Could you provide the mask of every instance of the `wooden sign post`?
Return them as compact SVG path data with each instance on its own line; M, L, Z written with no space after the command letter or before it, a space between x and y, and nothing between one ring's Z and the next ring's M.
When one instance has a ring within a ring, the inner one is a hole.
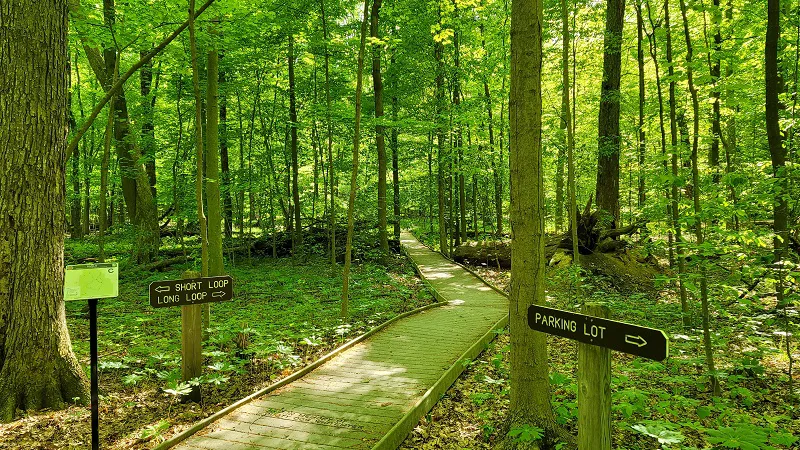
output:
M611 450L611 353L609 349L590 344L578 343L578 450ZM583 310L587 316L603 318L608 318L610 310L607 306L599 304L585 304Z
M578 440L578 450L611 450L611 365L610 350L615 350L659 361L666 359L669 351L669 343L664 331L621 322L609 320L609 307L599 304L585 304L584 309L585 315L538 305L531 305L528 310L528 322L530 329L578 341Z
M71 265L66 267L64 283L64 301L83 300L88 300L90 317L90 355L91 389L90 394L91 400L91 418L92 450L99 450L99 414L98 373L98 358L97 303L99 298L113 298L118 296L118 280L119 272L117 263L101 263L97 264Z
M149 287L149 301L151 306L155 308L181 306L182 380L186 382L202 375L202 304L206 303L226 301L233 299L233 279L229 276L222 276L201 278L198 272L186 271L180 280L165 280L151 283ZM187 395L183 397L184 401L200 402L201 398L199 387L193 387L192 391Z

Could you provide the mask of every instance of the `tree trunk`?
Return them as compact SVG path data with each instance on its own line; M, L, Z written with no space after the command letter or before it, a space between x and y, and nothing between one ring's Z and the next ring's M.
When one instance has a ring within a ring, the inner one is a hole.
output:
M691 148L692 182L693 186L694 226L697 247L701 249L704 242L704 235L702 225L702 209L700 201L700 192L698 158L699 123L700 119L698 94L693 79L693 47L690 34L685 0L679 1L683 22L684 33L687 49L687 81L691 96L693 113L693 138ZM700 272L700 290L704 347L707 369L710 375L711 389L713 395L719 396L721 392L719 383L716 374L710 330L710 319L706 264L702 249L695 254L697 259Z
M293 254L301 251L303 243L303 233L301 221L301 213L302 209L300 204L299 187L298 139L297 126L297 114L294 61L294 36L291 32L289 37L288 54L289 90L290 107L289 114L291 141L292 190L294 210Z
M321 14L325 52L325 79L326 101L327 148L329 186L330 192L329 223L330 243L329 242L330 260L332 265L336 265L336 233L335 172L335 167L333 159L333 134L331 114L331 104L330 81L329 69L330 61L330 54L328 46L328 39L327 22L325 14L325 0L320 0Z
M198 56L195 27L194 12L195 0L190 0L190 9L189 13L190 21L189 27L190 33L191 60L193 76L193 85L195 101L195 131L196 165L195 194L197 206L197 212L201 242L201 275L205 277L209 275L209 256L207 226L207 222L204 210L203 193L204 151L203 124L203 110L199 79Z
M664 114L663 94L657 52L657 43L655 35L657 27L652 17L652 10L648 0L645 4L647 8L648 18L652 28L652 33L646 33L648 38L650 54L653 61L656 81L659 110L659 122L661 151L663 162L663 170L665 177L669 172L666 154L666 136ZM668 231L668 256L670 269L674 267L675 263L673 244L673 234L671 228ZM666 212L666 221L671 220L671 209L669 205L670 197L670 190L667 186L665 190L665 197L667 201Z
M357 188L357 182L359 155L361 115L361 110L363 83L364 58L366 42L367 26L369 15L369 0L365 0L363 18L360 31L360 45L358 54L355 102L355 119L353 143L353 153L350 190L348 205L348 224L345 254L345 262L343 270L343 284L341 302L341 318L345 320L349 317L349 281L352 253L352 246L354 230L355 200Z
M221 67L219 71L219 87L220 91L219 112L219 141L220 155L223 204L224 230L225 239L231 240L233 231L233 203L231 193L231 178L228 146L227 131L227 74L224 68ZM219 59L222 60L224 53L220 52Z
M154 124L154 116L153 112L155 104L155 95L151 96L153 81L153 68L152 59L142 66L140 70L140 91L142 99L142 112L143 123L141 129L141 144L145 161L145 168L151 190L153 199L157 199L156 184L156 162L155 147ZM147 56L148 51L140 51L140 58Z
M784 136L780 126L780 111L785 108L780 101L779 96L784 90L784 84L779 64L780 28L780 0L768 0L766 40L765 47L766 105L766 127L773 172L776 183L773 217L773 226L775 237L773 241L774 249L774 258L776 262L782 261L786 255L788 240L788 213L786 163L786 149L784 145ZM778 304L782 304L784 295L782 286L778 290Z
M70 156L72 167L72 183L73 193L71 201L70 216L70 233L72 238L81 238L83 235L83 228L81 222L81 192L80 151L77 145ZM67 95L68 124L70 132L76 128L76 123L72 107L72 99L71 80L72 70L68 54L66 59L68 83L69 88Z
M675 237L675 246L678 271L678 281L683 321L685 327L690 325L690 319L685 286L683 282L685 271L685 262L681 226L679 219L679 210L678 179L679 175L678 156L678 133L676 113L676 107L674 63L672 53L672 45L669 10L669 0L665 0L664 4L666 37L666 54L669 78L669 106L671 145L671 156L672 178L670 183L671 187L671 203L672 227Z
M398 137L398 128L397 124L398 118L398 101L397 92L398 90L396 70L395 74L392 78L392 119L393 123L390 140L390 145L392 153L392 170L393 192L393 234L396 241L400 241L400 195L399 172ZM393 53L391 60L392 68L394 68L395 60Z
M207 108L208 108L206 131L207 131L206 142L207 146L205 162L206 170L206 188L208 212L208 238L209 260L209 276L219 276L224 274L224 268L222 238L222 224L219 163L219 134L218 127L219 109L218 104L219 53L212 42L212 50L208 52ZM205 322L207 329L210 323Z
M568 61L570 44L569 16L567 4L567 0L561 0L562 16L562 35L563 39L562 48L562 58L563 62L562 71L562 84L564 87L562 91L563 99L562 99L564 118L567 135L566 145L567 149L568 194L569 210L570 211L569 222L570 234L572 242L572 248L573 262L578 264L580 255L578 245L578 229L577 216L574 212L578 212L577 202L575 176L574 149L574 129L570 106L570 94L569 90L570 82Z
M381 71L381 43L372 43L372 73L375 104L375 112L376 124L375 128L378 165L378 224L379 244L383 254L387 256L389 252L387 227L388 223L387 216L387 181L386 177L387 167L387 158L385 144L384 127L381 123L384 114L383 99L383 87ZM380 9L382 4L382 0L373 0L370 21L370 37L375 40L379 39L378 26Z
M637 37L638 35L637 48L638 78L639 89L638 144L638 189L637 204L640 211L645 205L646 196L645 189L645 169L646 141L644 120L645 98L645 72L643 42L643 21L641 7L637 0L635 4L637 23Z
M550 403L549 367L546 335L531 330L527 324L527 309L532 304L544 304L545 269L544 252L544 199L541 136L542 107L541 86L542 54L542 4L540 0L517 0L512 3L511 39L511 90L509 107L511 116L511 220L513 232L512 266L510 304L511 356L511 400L509 413L512 424L527 423L546 429L548 440L552 440L557 425Z
M444 93L444 62L443 57L444 47L442 41L435 38L434 47L434 55L436 63L436 72L435 83L436 87L435 118L437 125L437 181L438 203L438 219L439 249L445 256L450 255L448 241L447 224L445 214L445 191L446 187L445 178L445 131L443 121L444 104L445 100ZM441 8L439 8L438 19L441 26Z
M67 118L67 6L64 0L33 2L16 0L3 4L0 19L0 66L0 86L0 184L0 422L13 421L17 409L34 410L45 408L62 408L76 397L85 403L88 399L88 384L82 369L73 353L67 327L63 297L65 178Z
M150 183L143 165L139 163L142 159L139 149L132 143L126 98L121 87L114 103L115 109L114 138L117 151L123 195L127 209L137 230L137 245L134 251L134 259L139 263L147 263L155 257L160 243L160 232L156 207L150 188ZM114 85L115 73L118 57L116 48L110 47L104 48L102 56L98 50L85 44L84 49L93 71L106 92L110 92ZM103 0L104 21L107 27L113 27L115 20L115 9L114 0Z
M619 129L620 109L621 47L623 34L624 10L625 0L607 0L606 23L604 42L604 60L599 113L598 138L598 166L596 192L596 200L599 209L605 211L610 215L609 219L615 223L620 220L619 183L620 133Z

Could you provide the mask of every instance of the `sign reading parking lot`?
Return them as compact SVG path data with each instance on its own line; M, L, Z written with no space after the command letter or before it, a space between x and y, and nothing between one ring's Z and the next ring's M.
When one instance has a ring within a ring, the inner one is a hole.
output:
M227 301L233 299L233 279L229 276L217 276L201 278L159 281L151 283L149 287L149 297L150 305L155 308L202 304L206 303Z
M528 322L530 329L567 338L581 342L631 354L658 361L666 359L668 355L668 339L664 332L660 330L570 312L537 305L531 305L528 310Z

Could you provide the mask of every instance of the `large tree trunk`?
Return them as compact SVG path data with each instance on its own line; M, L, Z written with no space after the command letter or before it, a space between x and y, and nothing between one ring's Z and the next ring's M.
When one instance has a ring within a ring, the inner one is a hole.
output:
M620 219L619 184L620 133L619 129L620 109L621 50L625 0L607 0L606 23L604 42L604 55L603 76L600 101L598 133L598 169L597 174L596 197L598 208L611 215L611 220L616 222Z
M550 387L547 343L545 334L532 331L527 324L527 309L532 304L544 304L545 269L544 250L544 198L541 137L542 106L541 87L542 52L542 4L540 0L515 0L512 4L511 39L511 92L510 96L511 152L511 220L513 232L513 252L510 303L511 357L511 385L510 422L514 424L533 424L546 430L548 440L552 440L557 426L550 402Z
M75 398L88 399L88 384L82 369L72 351L63 302L65 177L67 116L67 6L65 0L33 1L13 0L3 4L0 21L0 67L0 85L4 87L0 92L0 422L12 421L17 409L36 410L43 408L60 408Z

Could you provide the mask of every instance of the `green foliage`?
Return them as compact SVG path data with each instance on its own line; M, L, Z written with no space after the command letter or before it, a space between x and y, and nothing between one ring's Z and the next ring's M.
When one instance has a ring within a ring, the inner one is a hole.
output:
M544 430L538 427L526 424L524 425L512 426L507 435L512 438L514 442L521 443L530 443L541 439L544 435Z
M666 447L670 444L678 444L686 438L678 431L679 427L677 425L665 422L651 421L644 421L631 427L631 428L644 435L657 439L658 443L665 447Z

